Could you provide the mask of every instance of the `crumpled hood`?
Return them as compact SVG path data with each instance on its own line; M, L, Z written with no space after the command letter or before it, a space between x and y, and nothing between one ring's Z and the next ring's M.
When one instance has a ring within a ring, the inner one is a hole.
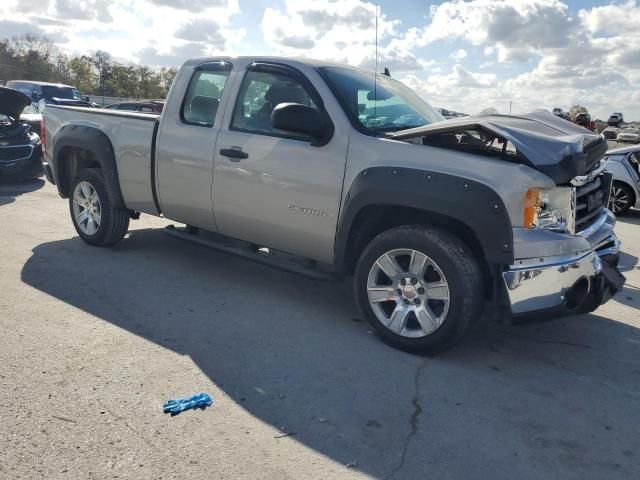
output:
M507 140L513 144L522 162L546 174L558 184L566 183L574 177L585 173L591 169L604 154L607 148L606 140L597 134L545 111L539 110L520 116L497 115L457 118L395 133L388 135L395 139L402 140L458 131L477 129L484 130Z
M25 107L31 103L31 101L28 96L17 90L4 87L0 87L0 114L5 115L17 120Z

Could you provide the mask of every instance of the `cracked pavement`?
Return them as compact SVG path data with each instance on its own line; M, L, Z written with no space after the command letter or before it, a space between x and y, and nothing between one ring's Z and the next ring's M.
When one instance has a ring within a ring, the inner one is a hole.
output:
M80 242L71 224L66 201L59 199L53 187L40 181L0 186L0 423L0 478L263 479L373 478L386 479L640 479L640 272L638 268L640 211L622 219L616 228L623 242L626 287L616 298L592 314L521 327L490 325L479 330L454 350L433 358L422 358L393 350L375 339L356 311L349 282L337 284L315 282L167 237L160 229L169 222L146 216L131 223L131 235L114 249L95 249ZM215 405L203 411L189 411L172 418L161 413L164 400L202 391L213 394Z

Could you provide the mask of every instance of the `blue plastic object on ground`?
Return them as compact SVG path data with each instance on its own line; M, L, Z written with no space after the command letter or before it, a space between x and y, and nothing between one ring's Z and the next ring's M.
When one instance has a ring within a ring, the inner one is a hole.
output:
M169 413L173 416L178 414L185 410L199 408L203 409L212 405L214 400L206 393L200 393L190 397L177 399L173 400L169 400L164 404L163 409L164 413Z

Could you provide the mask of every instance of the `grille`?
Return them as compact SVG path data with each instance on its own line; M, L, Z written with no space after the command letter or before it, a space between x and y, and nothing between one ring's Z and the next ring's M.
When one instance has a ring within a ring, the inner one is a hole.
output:
M9 161L27 158L32 154L33 148L30 146L21 146L17 147L0 147L0 161Z
M587 228L597 220L602 209L606 207L608 203L612 179L612 174L605 172L594 179L590 182L576 189L576 231L581 231Z

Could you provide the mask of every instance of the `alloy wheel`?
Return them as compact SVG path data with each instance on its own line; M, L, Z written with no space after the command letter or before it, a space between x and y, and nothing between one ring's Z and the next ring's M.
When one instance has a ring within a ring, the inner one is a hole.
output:
M73 193L73 212L76 224L81 231L87 235L94 235L97 231L100 225L101 219L101 205L99 197L94 187L88 181L81 181L76 186Z
M418 338L428 336L437 330L444 322L448 313L450 304L450 291L448 282L440 267L427 255L412 249L394 249L380 256L370 269L367 281L367 292L370 306L379 322L395 334L408 338Z
M630 201L630 197L625 190L617 186L613 186L611 193L610 204L612 210L614 214L620 213L628 209L628 205Z

